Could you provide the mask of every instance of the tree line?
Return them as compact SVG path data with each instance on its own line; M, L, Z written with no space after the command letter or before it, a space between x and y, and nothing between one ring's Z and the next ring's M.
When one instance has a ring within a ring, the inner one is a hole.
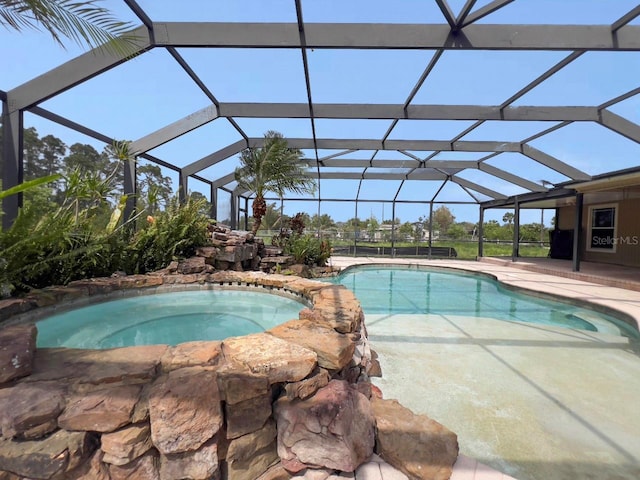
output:
M71 189L78 188L78 182L83 182L86 186L102 184L108 177L111 190L99 192L103 199L113 203L116 196L122 194L124 186L124 168L113 145L106 145L100 153L90 144L75 143L68 147L60 138L50 134L41 136L34 127L24 128L23 141L24 163L24 180L27 181L59 173L60 178L50 184L48 200L60 205ZM173 195L172 183L169 177L163 175L160 167L152 164L140 164L136 170L138 199L153 212L163 208ZM33 201L35 196L32 191L26 195L26 201ZM0 152L2 144L2 132L0 128ZM0 178L4 166L0 162ZM42 191L37 194L42 198Z
M428 241L430 219L428 215L419 217L413 221L403 221L399 218L379 221L374 214L365 219L354 217L345 221L336 221L328 214L314 214L300 213L308 229L319 232L332 238L357 239L365 241L390 242L395 233L395 242L408 242L417 243ZM448 207L443 205L433 210L433 222L432 226L433 240L445 239L477 241L479 233L478 223L464 221L456 222L455 217ZM488 241L512 241L514 234L514 213L508 212L504 214L502 225L496 220L485 221L483 225L483 238ZM547 242L549 229L539 222L519 225L519 241L524 242ZM277 230L288 224L289 217L281 214L280 209L276 203L269 203L263 219L263 227L267 230Z

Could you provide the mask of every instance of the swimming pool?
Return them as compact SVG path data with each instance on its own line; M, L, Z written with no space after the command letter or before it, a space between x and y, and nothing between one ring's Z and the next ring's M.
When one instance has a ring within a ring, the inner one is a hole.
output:
M166 344L173 345L194 340L220 340L230 337L262 332L286 321L297 318L304 305L296 300L273 294L240 290L198 290L138 296L109 301L71 310L51 316L37 322L38 334L37 347L62 347L100 349L139 345Z
M433 314L496 319L540 324L640 338L640 332L625 322L605 313L550 299L538 297L503 287L500 283L485 276L458 271L454 272L422 268L395 266L358 266L348 268L331 281L345 286L354 292L366 314Z

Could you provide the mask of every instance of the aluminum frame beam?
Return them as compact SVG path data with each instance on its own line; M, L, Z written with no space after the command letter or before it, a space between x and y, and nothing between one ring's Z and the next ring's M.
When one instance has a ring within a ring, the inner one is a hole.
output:
M218 189L234 181L235 179L235 172L232 172L221 177L212 182L211 181L212 188Z
M542 200L557 199L575 196L575 189L556 188L545 192L534 192L517 195L521 207L527 203L537 202ZM481 203L485 209L494 208L509 208L513 207L515 200L515 196L511 196L504 199L499 199L483 202Z
M527 145L523 145L522 154L536 161L541 164L546 166L574 180L587 180L592 179L590 175L559 160L546 153Z
M468 141L453 142L434 140L388 140L384 142L376 139L317 139L317 149L344 149L367 150L394 150L455 151L478 152L521 152L521 144L517 142ZM293 148L306 149L314 148L312 139L295 138L289 138L288 145ZM260 147L264 143L262 138L249 139L250 147Z
M389 140L385 142L374 139L324 139L293 138L286 140L291 148L310 149L377 150L420 150L431 151L435 150L444 151L489 152L521 152L521 144L517 142L460 141L456 142L425 140ZM192 175L232 156L239 153L247 147L254 148L262 147L264 143L264 138L249 138L248 142L241 140L182 168L186 175Z
M185 175L192 175L232 156L239 153L247 147L247 142L244 140L240 140L215 152L187 165L182 169Z
M437 170L429 169L417 169L412 172L406 175L406 180L447 180L448 176L444 173Z
M541 185L505 171L491 165L481 162L479 165L479 170L496 177L531 191L538 192L547 191L548 189Z
M127 59L105 49L95 48L7 92L10 111L20 110L28 108L46 100L106 71L127 61ZM149 32L144 25L132 31L132 35L137 36L140 40L133 54L140 54L152 48Z
M369 172L366 171L361 173L353 172L322 172L321 170L318 178L316 171L309 171L308 176L312 178L329 179L348 180L352 179L359 180L404 180L407 175L400 173Z
M507 196L495 191L455 175L451 175L449 180L461 186L477 192L494 199L506 199Z
M5 190L20 184L23 180L23 115L22 111L18 111L10 112L6 102L3 101L2 114L2 123L3 141L1 153L3 161L2 185ZM14 195L11 195L2 199L2 224L4 230L8 229L13 223L17 217L19 208L22 206L22 193Z
M131 143L132 150L144 153L152 149L162 145L218 118L218 110L215 105L210 105L181 119L136 140Z
M418 105L386 104L341 104L313 103L313 118L338 119L449 120L491 120L524 121L599 121L599 109L595 106L518 106L514 107L467 105ZM220 103L219 108L219 116L239 118L311 118L311 110L307 103Z
M473 23L515 0L495 0L472 12L476 0L467 0L458 18L454 17L447 0L436 0L447 22L438 24L383 24L306 23L302 20L300 0L296 1L298 23L153 22L134 0L124 0L145 24L134 31L141 40L136 53L143 53L157 46L166 48L212 101L212 105L134 141L131 148L135 151L146 152L220 117L227 118L244 138L181 169L146 154L140 156L180 172L183 185L191 177L210 183L213 191L235 180L231 173L211 182L196 173L241 152L246 147L262 147L264 139L247 137L235 122L234 117L305 118L312 122L313 138L288 140L292 148L321 149L376 150L370 159L346 159L337 154L315 160L317 171L309 174L318 178L414 180L452 180L476 200L469 190L498 199L507 198L499 193L455 175L465 169L477 169L533 192L547 192L543 186L480 161L446 161L429 159L441 151L492 152L517 152L576 181L589 180L591 176L527 144L531 140L574 122L593 121L635 142L640 144L640 125L607 110L608 106L638 93L639 88L599 106L508 106L513 102L587 51L640 51L640 26L628 24L640 14L639 5L611 25L479 25ZM338 49L411 49L436 50L405 104L380 105L358 104L319 104L312 101L306 51L315 48ZM572 53L533 81L500 106L460 105L409 105L416 93L445 50L478 50L566 50ZM245 48L298 48L304 57L308 103L219 103L187 63L175 50L179 47ZM110 139L85 127L41 109L37 104L126 61L100 49L95 49L7 92L0 92L6 117L5 136L13 138L2 155L5 164L17 163L5 176L5 184L10 186L23 167L15 138L22 136L22 113L27 110L99 139ZM564 122L520 142L459 141L460 135L451 141L419 140L387 140L398 121L403 119L430 120L477 120L476 126L491 120ZM315 118L344 119L387 119L393 122L382 140L360 139L316 139L314 122ZM378 150L411 150L436 152L424 160L406 153L415 160L374 160ZM325 167L362 167L365 171L358 173L322 172L321 165ZM372 172L368 168L400 168L398 172ZM20 124L19 132L15 132L15 124Z
M108 145L113 143L114 139L108 136L54 113L47 110L41 107L32 107L29 112L83 134L100 141ZM153 156L146 153L137 153L135 155L145 159L176 172L180 171L180 168L170 163Z
M640 143L640 125L633 122L606 109L601 111L601 120L598 122L605 127L634 142Z
M626 25L640 15L640 5L638 5L629 12L620 18L611 25L612 32L617 32L621 28Z
M463 25L465 20L472 10L477 0L467 0L461 10L458 17L457 16L456 20L455 30L461 29Z
M456 30L456 20L452 11L447 1L448 0L435 0L443 15L445 19L449 25L452 30Z
M365 168L369 167L376 168L419 168L420 162L411 159L387 160L352 159L337 159L324 160L321 163L323 167L332 168ZM313 159L304 159L304 162L311 166L316 166L316 161Z
M449 24L419 24L305 23L304 27L306 48L355 49L441 49L468 50L474 49L497 50L611 50L640 51L640 26L626 25L612 33L611 25L496 25L470 24L480 18L479 11L468 16L464 27L454 35ZM298 23L201 22L154 22L153 28L156 45L166 47L262 48L301 48Z
M477 21L486 16L494 12L512 2L516 0L495 0L489 4L488 4L477 10L468 16L461 26L464 27L472 23Z

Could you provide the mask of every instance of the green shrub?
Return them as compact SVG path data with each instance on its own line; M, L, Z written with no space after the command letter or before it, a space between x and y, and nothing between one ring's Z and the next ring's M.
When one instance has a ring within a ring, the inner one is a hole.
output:
M181 205L176 197L168 204L166 209L154 217L148 216L147 226L136 232L126 250L125 271L129 273L145 273L166 267L173 260L194 255L196 248L204 245L208 242L207 229L209 221L207 217L201 213L203 209L203 200L191 200Z
M288 253L292 255L296 262L310 266L318 265L319 266L324 266L331 255L331 246L328 240L322 240L311 235L297 235L291 237L288 247Z
M6 290L15 293L25 292L32 288L42 288L49 285L66 284L71 281L83 278L108 275L118 268L124 247L124 240L119 232L106 233L96 231L88 220L76 223L74 211L59 209L43 212L36 204L25 206L20 212L13 226L0 235L0 281Z
M70 202L60 207L56 205L44 208L41 202L28 203L23 207L11 228L0 233L0 296L18 295L34 288L41 288L52 285L64 285L73 280L110 275L119 270L129 273L144 273L164 267L174 259L192 256L196 248L207 243L208 218L201 213L202 201L191 201L181 205L175 198L164 211L149 220L146 227L135 232L126 227L134 222L123 224L120 217L121 209L124 205L124 198L119 206L112 209L111 216L105 208L110 205L105 202L95 207L77 208L78 203Z

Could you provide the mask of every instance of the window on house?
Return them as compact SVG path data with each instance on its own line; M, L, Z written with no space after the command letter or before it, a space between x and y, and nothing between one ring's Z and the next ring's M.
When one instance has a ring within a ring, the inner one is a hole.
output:
M593 206L589 208L589 237L587 246L587 250L600 252L615 253L617 242L616 232L617 228L617 204L609 204L605 205Z

